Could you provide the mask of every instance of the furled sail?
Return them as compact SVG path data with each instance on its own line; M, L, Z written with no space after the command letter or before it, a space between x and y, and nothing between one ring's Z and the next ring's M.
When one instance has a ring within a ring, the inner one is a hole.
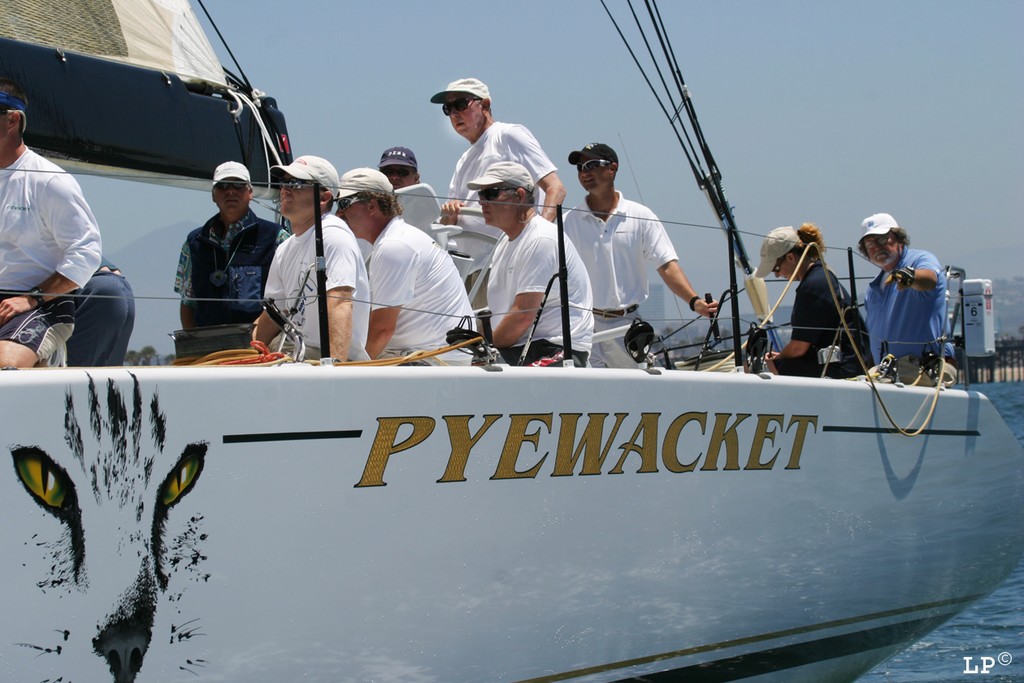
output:
M44 46L63 49L125 62L139 66L176 73L182 77L225 85L223 69L187 0L7 0L0 21L0 36Z
M274 100L226 71L221 65L188 0L6 0L0 7L0 74L19 82L29 95L27 144L64 166L160 183L208 188L214 167L227 160L239 161L248 167L258 194L271 195L269 166L292 161L285 121Z

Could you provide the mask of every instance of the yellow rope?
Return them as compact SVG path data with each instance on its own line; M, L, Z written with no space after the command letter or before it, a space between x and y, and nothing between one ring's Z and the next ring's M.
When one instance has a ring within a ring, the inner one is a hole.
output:
M477 343L482 340L482 336L478 336L453 345L429 351L419 350L400 357L362 361L336 362L337 366L392 366L433 357ZM215 352L204 356L180 358L175 359L171 365L187 367L218 366L233 367L224 363L261 356L261 352L252 348L247 349L232 349ZM278 365L290 362L295 362L294 358L287 356L267 362L241 364L237 367L261 367ZM320 360L309 360L304 362L314 365L320 365Z
M429 351L419 350L410 353L404 356L362 361L351 361L335 363L340 366L366 366L370 367L383 366L393 366L439 356L454 350L460 349L482 341L483 337L479 335L473 338L452 345ZM319 361L309 361L315 364Z
M898 425L890 413L876 386L874 378L861 354L854 336L847 323L844 308L833 285L832 278L827 277L828 269L823 252L817 243L811 242L805 248L779 299L759 325L762 330L781 303L792 284L805 259L812 248L817 251L822 267L826 269L826 280L843 329L876 400L893 429L904 436L913 437L921 435L933 418L939 395L943 387L943 378L945 374L945 359L941 358L935 394L931 399L931 405L921 426L912 430L911 426L927 402L927 397L905 428ZM924 374L922 370L911 386L916 385Z

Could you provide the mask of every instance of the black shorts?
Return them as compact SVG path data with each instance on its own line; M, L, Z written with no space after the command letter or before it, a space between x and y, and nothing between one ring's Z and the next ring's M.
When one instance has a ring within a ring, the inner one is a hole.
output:
M535 340L531 342L529 350L523 362L524 367L546 358L550 358L564 349L561 345L555 344L545 339ZM499 348L498 350L505 362L510 365L518 365L524 346L514 346L516 347ZM573 363L575 367L587 367L589 352L581 351L574 349L572 353L573 357Z
M42 360L50 357L56 351L63 346L73 331L75 316L75 305L72 297L59 297L44 303L39 307L10 319L0 327L0 341L11 341L22 345L33 351Z

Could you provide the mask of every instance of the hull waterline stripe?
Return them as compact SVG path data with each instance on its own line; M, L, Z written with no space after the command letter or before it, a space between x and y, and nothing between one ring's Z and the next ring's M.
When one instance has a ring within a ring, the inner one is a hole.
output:
M518 681L517 683L551 683L659 661L708 652L835 628L927 610L970 603L987 595L982 593L890 610L800 627L698 646L617 662L600 665ZM810 646L818 640L776 649L781 650ZM844 635L836 638L859 638L861 633L872 633L868 630ZM953 615L944 614L934 618L941 622ZM641 678L624 680L653 680L650 674ZM919 620L895 625L913 624L933 618ZM722 661L733 661L749 655L744 655ZM881 646L876 646L861 648L867 651ZM694 667L698 671L706 665ZM775 652L775 648L764 652ZM705 666L715 666L714 662Z
M224 444L303 440L326 439L348 439L361 437L362 430L344 430L340 431L283 432L277 433L246 434L224 435L223 440Z
M897 434L900 433L891 428L879 427L832 426L827 425L822 427L822 432L858 433L881 434ZM934 429L925 429L920 433L924 435L949 436L980 437L981 435L978 430L956 430Z
M918 638L946 621L952 615L945 614L936 616L869 629L761 651L634 678L624 679L618 683L668 683L672 681L685 681L689 683L723 683L826 661L894 645Z

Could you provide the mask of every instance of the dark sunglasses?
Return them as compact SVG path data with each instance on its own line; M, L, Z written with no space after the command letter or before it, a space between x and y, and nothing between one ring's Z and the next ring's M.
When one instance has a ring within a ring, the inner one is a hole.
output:
M604 167L609 166L614 162L602 159L593 159L576 165L578 172L591 171Z
M442 104L442 111L445 116L449 116L453 111L462 112L468 108L472 102L482 100L478 97L474 97L470 98L461 98Z
M379 170L386 176L408 177L412 172L412 168L394 165L393 165L385 167Z
M295 179L288 179L280 181L280 188L284 189L286 188L290 190L300 190L307 187L311 187L313 183L310 181Z
M509 186L501 186L497 187L486 188L479 190L479 198L485 201L493 202L500 196L501 192L508 190L509 191L514 191L518 189L517 187Z
M214 186L216 189L224 191L229 189L242 190L246 189L249 185L245 182L240 181L238 182L217 182Z
M355 195L339 199L337 205L337 211L344 211L351 207L354 204L366 200L366 198Z

